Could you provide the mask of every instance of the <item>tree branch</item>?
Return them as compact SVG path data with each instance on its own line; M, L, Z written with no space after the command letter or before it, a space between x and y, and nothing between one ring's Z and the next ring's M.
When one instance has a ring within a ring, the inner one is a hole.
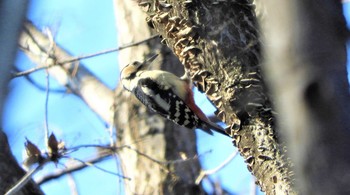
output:
M77 163L77 164L69 166L66 168L44 176L36 180L36 183L40 185L44 183L61 177L67 174L75 172L83 169L87 167L90 167L85 163ZM111 153L102 153L100 155L86 161L88 163L94 164L102 161L106 159L111 156Z
M143 44L149 41L158 37L160 36L158 35L154 35L150 37L143 40L127 44L123 46L121 46L117 48L107 50L99 52L93 54L83 55L78 57L74 57L71 59L60 62L60 64L70 63L75 61L79 61L83 59L86 59L94 57L101 55L107 54L113 52L119 51L127 48L137 46L141 44Z
M213 169L201 171L199 176L198 176L196 180L196 184L198 184L199 185L204 178L215 173L216 173L223 168L237 156L238 152L237 150L236 152L232 153L229 157L218 166Z
M39 31L30 23L25 23L25 29L22 34L19 41L20 46L30 59L41 67L48 66L53 66L48 70L51 75L57 79L60 84L67 87L75 94L88 104L91 109L95 112L103 119L110 124L112 124L114 114L113 111L114 96L113 91L109 89L88 70L77 62L67 63L62 66L57 62L72 58L67 52L55 45L51 55L49 51L51 42L44 34ZM78 71L75 70L78 66Z
M19 181L17 181L16 185L15 185L4 194L7 195L15 195L19 193L22 189L26 185L31 182L32 178L32 177L36 172L42 168L42 165L40 165L26 173Z

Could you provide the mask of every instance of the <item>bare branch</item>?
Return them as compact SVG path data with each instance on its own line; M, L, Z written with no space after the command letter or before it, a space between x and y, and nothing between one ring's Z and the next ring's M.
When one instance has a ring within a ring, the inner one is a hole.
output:
M14 78L28 75L32 73L40 70L44 70L50 68L54 66L56 66L56 64L52 64L47 66L46 65L42 66L38 66L25 71L12 73L12 78Z
M165 163L166 165L166 162L163 162L156 159L150 156L135 149L129 146L124 147L128 149L129 149L137 153L137 154L142 156L150 160L155 163L160 164L158 165L164 166Z
M44 34L39 31L30 23L25 23L26 29L22 34L19 41L20 46L33 62L37 63L40 66L54 66L47 70L60 84L67 87L75 94L82 98L89 106L93 110L103 119L110 124L111 124L114 115L112 108L114 101L114 93L100 81L88 70L84 66L80 66L74 77L72 75L75 65L74 63L70 64L67 63L63 66L57 66L57 62L63 59L70 59L71 57L67 52L55 45L53 51L50 55L50 40Z
M59 178L69 173L72 173L83 169L91 165L92 164L100 162L107 159L107 158L111 156L112 153L102 153L98 156L84 162L79 160L80 163L78 164L72 165L68 167L65 169L57 171L51 174L50 174L38 179L36 182L40 185L51 180ZM128 179L129 178L119 175L120 176L126 179ZM82 163L83 162L85 163Z
M68 184L70 188L71 195L79 195L78 189L74 178L72 174L70 172L68 175L67 173L68 179Z
M162 166L170 164L181 163L188 161L195 160L193 159L198 159L199 156L194 156L190 158L182 159L168 161L164 162L166 161L160 161L154 158L149 155L139 151L139 150L133 148L129 146L125 146L122 148L126 148L129 149L146 158ZM207 152L204 153L200 155L203 155L207 153Z
M158 37L160 36L158 35L154 35L146 39L136 42L127 44L123 46L120 46L120 47L107 50L99 52L92 54L83 55L78 57L74 57L70 59L59 62L59 64L61 64L70 63L75 61L79 61L83 59L86 59L102 55L118 51L131 47L139 45L145 43Z
M218 166L213 169L201 171L199 176L197 178L195 183L198 185L199 185L204 178L212 174L216 173L223 168L237 156L238 152L238 150L234 152L229 156L229 157Z
M15 186L14 186L9 190L4 194L6 195L14 195L18 193L29 181L31 181L32 176L43 167L44 164L42 164L40 165L28 172L17 182Z
M62 65L68 63L70 63L90 58L99 56L118 51L131 47L139 45L145 43L158 37L159 37L159 35L155 35L146 39L136 42L127 44L123 46L121 46L117 48L110 49L103 51L91 54L84 55L76 57L73 57L67 60L60 61L55 64L45 65L35 67L25 71L17 72L16 72L12 74L12 78L14 78L27 75L33 73L37 71L43 70L51 68L55 66ZM27 49L20 47L20 48L25 51Z
M45 139L45 143L47 146L48 142L49 133L48 116L48 107L50 86L49 75L48 71L46 71L46 92L45 97L46 95L45 100L45 111L44 115L46 116L44 116L45 126L44 131Z
M77 158L70 157L66 157L72 159L79 162L84 165L87 166L93 167L106 173L108 173L122 178L127 180L131 180L131 178L127 177L122 175L108 170L100 167L100 166L95 165L95 163L92 163L81 160Z
M35 80L31 78L29 74L22 74L24 75L20 75L22 76L35 87L41 91L45 91L48 89L45 86L41 85L35 81ZM65 93L68 91L65 89L50 89L50 93ZM20 71L15 65L14 67L12 67L16 70L14 71L20 72ZM16 77L11 77L14 78Z

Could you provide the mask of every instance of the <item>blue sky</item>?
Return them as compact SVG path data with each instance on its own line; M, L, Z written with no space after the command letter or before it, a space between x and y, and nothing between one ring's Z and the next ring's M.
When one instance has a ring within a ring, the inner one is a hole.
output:
M115 24L112 1L76 0L72 1L64 0L52 0L48 1L31 1L28 17L39 27L49 27L53 33L56 42L75 56L80 55L94 53L99 51L117 47L117 28ZM3 123L15 156L19 162L23 161L22 154L24 150L24 143L26 137L39 147L44 148L44 117L45 91L38 89L23 78L15 78L10 83L10 91L5 109ZM80 99L68 93L50 93L48 116L49 129L54 132L57 138L64 140L68 147L84 144L109 144L109 134L105 123L96 116ZM123 188L119 185L117 176L106 173L94 168L88 168L73 174L79 193L85 195L102 193L107 194L115 194ZM231 140L220 135L210 136L198 130L198 154L206 153L201 162L204 169L211 169L216 167L235 151L234 147L231 152L227 148L232 147ZM242 159L239 155L219 172L210 178L221 183L234 194L248 194L251 187L252 177ZM119 71L117 61L117 52L81 61L82 63L110 88L114 88L118 81ZM70 194L69 181L68 177L63 178L46 183L40 187L48 194ZM196 102L202 107L209 108L205 111L209 116L214 112L214 108L199 92L195 92L196 96ZM30 68L34 65L20 52L15 65L23 71ZM100 166L111 171L117 172L116 162L113 158L97 164ZM77 158L84 159L92 156L94 149L84 149L73 154ZM30 76L45 88L45 72L41 71ZM38 178L56 169L55 165L49 165L34 177ZM51 89L59 89L64 90L64 88L51 79ZM348 2L344 9L350 9ZM206 189L210 191L209 185L205 185ZM345 14L350 17L349 10Z

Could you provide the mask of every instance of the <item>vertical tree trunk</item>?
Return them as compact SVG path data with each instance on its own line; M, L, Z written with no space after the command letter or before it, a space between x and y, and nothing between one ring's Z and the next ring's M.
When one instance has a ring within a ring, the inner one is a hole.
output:
M266 48L266 70L269 80L269 87L274 95L281 122L281 131L287 133L291 156L296 164L298 179L303 194L349 194L349 185L348 130L350 124L347 119L349 108L348 84L346 79L345 26L339 1L318 2L313 0L284 2L269 0L267 4L270 22L265 24L266 45L272 46ZM229 125L228 130L234 138L234 143L239 149L246 161L249 169L257 178L259 184L267 194L294 194L293 180L289 161L285 159L283 147L276 132L270 101L260 68L260 45L254 8L249 2L244 0L228 2L203 0L175 1L150 2L148 22L162 35L164 41L178 57L200 89L205 92L218 109L218 116ZM125 175L133 179L126 182L126 193L155 194L197 194L203 192L201 187L193 184L200 170L198 159L190 159L196 155L195 136L194 132L182 129L156 115L150 113L131 96L119 86L116 90L115 107L115 123L118 130L118 145L129 145L119 152L124 165ZM147 17L141 13L135 2L127 0L121 1L115 2L120 44L141 40L153 34L143 21ZM159 60L170 69L182 69L181 63L163 46L158 44L152 43L121 52L120 65L123 66L135 59L142 60L146 54L156 51L162 54ZM25 173L15 164L4 135L0 131L0 150L1 162L0 189L6 189L8 185L3 178L18 178ZM110 109L110 97L100 113L109 121L111 113ZM36 185L31 183L25 187L24 192L42 193ZM79 83L85 79L84 74L75 81ZM171 160L183 159L183 155L187 161L177 162ZM8 173L8 167L16 171ZM147 9L147 3L141 3Z
M7 94L7 85L10 79L11 69L15 57L17 46L17 40L20 33L23 20L27 7L27 1L5 1L0 2L0 43L1 41L0 50L0 74L1 72L0 81L0 194L4 194L20 180L25 174L24 170L19 166L11 152L7 138L2 128L2 117L4 101ZM17 194L43 194L38 186L32 181L23 187L23 189Z
M132 179L129 181L125 181L125 189L127 194L198 194L203 192L202 187L195 185L195 179L199 175L200 167L198 159L194 158L197 155L196 150L196 141L195 132L175 125L159 116L149 112L135 97L128 92L124 91L120 85L116 90L115 115L115 123L118 130L118 145L128 145L139 152L128 149L124 149L118 152L123 166L124 174ZM118 37L119 45L135 42L148 38L154 34L145 21L146 15L137 5L134 1L126 0L115 0L115 11L118 29ZM160 55L152 67L156 69L168 69L178 75L181 75L181 65L178 60L171 52L168 48L160 44L160 40L158 39L149 43L121 51L118 56L121 69L129 63L135 60L142 61L148 54L160 53Z
M140 5L148 11L148 23L163 37L162 42L166 43L177 56L199 89L205 93L218 109L217 116L229 125L228 132L234 137L233 141L247 162L248 168L257 178L257 182L267 194L294 194L292 174L290 168L290 162L285 158L283 146L277 139L271 105L260 70L260 44L254 7L250 2L245 0L237 1L219 1L203 0L177 1L171 0L162 2L156 1L141 1ZM134 13L136 7L130 6Z
M190 159L196 155L196 144L194 132L186 129L177 130L178 127L171 123L166 123L163 119L156 115L151 116L130 94L123 91L121 87L116 89L115 107L115 120L119 138L123 138L117 145L129 145L120 151L120 156L125 166L125 174L133 179L125 184L127 193L142 193L149 194L156 193L163 194L176 193L185 194L202 193L201 187L194 184L195 179L199 173L199 163L197 158ZM98 114L107 122L110 122L113 111L110 91L101 83L87 70L82 66L73 74L75 62L62 64L61 62L71 58L68 53L55 45L52 49L50 40L30 24L26 24L26 29L22 34L20 42L21 47L31 60L41 66L55 66L48 70L62 85L66 86L70 89L83 100ZM171 160L177 160L182 159L184 153L188 156L187 160L174 162ZM170 55L165 51L163 51L164 56ZM51 52L55 54L50 56L46 55ZM170 65L175 62L168 61Z
M346 67L346 53L345 46L347 29L342 11L341 1L322 1L308 0L290 1L268 0L266 4L269 20L264 23L264 30L266 38L266 75L269 79L269 84L275 98L280 121L280 130L286 137L290 154L295 164L298 185L302 194L350 194L349 184L350 180L350 157L349 153L350 125L349 117L350 105L349 88Z

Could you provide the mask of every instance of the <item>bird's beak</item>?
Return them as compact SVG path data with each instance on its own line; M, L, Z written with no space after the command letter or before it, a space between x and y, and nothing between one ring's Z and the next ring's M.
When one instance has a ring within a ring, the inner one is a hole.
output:
M159 54L156 54L147 59L143 62L144 66L144 68L148 68L152 62L156 59Z
M150 62L154 61L154 59L160 54L156 54L150 57L150 58L146 60L148 63L152 63Z

